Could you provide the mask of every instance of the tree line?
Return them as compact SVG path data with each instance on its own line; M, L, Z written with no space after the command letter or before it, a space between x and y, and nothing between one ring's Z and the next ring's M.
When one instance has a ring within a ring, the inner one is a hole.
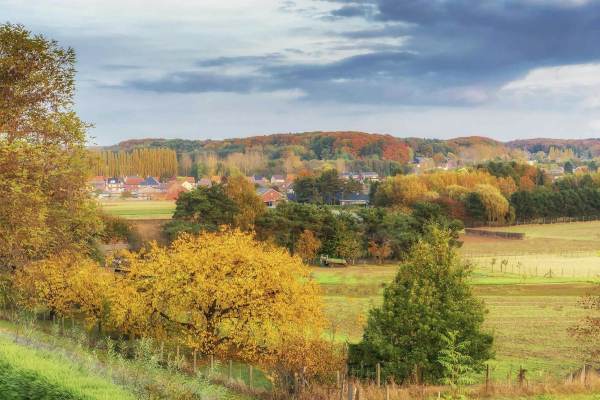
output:
M93 173L97 176L137 176L146 177L150 176L162 178L175 176L177 175L179 166L176 151L165 148L138 148L131 151L95 151L91 152L92 167Z
M536 167L515 162L492 161L471 168L454 171L434 172L417 175L400 175L388 178L372 189L371 202L376 206L409 211L417 204L424 202L439 205L448 217L461 220L467 225L472 226L488 224L510 224L516 221L533 221L542 218L583 217L600 215L600 177L597 173L577 175L569 174L554 181L543 171Z

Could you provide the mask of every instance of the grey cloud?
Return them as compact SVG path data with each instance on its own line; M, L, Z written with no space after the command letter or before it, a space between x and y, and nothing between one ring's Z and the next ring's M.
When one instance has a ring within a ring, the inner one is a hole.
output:
M218 91L246 93L254 91L268 91L298 89L305 93L304 99L377 104L383 101L401 104L440 104L459 105L490 101L497 88L537 67L593 62L600 59L600 2L575 3L507 0L499 1L445 0L369 0L365 1L336 1L340 6L329 15L339 25L346 18L362 17L373 25L367 29L347 31L337 35L337 49L359 49L365 53L328 63L292 63L281 53L252 56L226 57L198 61L197 67L249 66L254 72L234 76L201 72L176 72L154 81L129 81L124 84L137 89L164 92L195 92ZM388 39L403 39L397 46Z

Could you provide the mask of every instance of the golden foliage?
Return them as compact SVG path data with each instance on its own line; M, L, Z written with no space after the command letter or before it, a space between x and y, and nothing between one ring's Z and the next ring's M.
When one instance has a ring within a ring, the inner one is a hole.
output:
M475 187L475 192L478 193L485 207L487 220L493 222L504 222L509 210L509 205L508 201L500 192L496 187L490 185L482 184Z
M513 192L517 188L506 179L499 179L485 171L477 170L461 170L457 171L440 171L415 175L399 175L388 178L380 184L377 196L383 199L387 203L400 208L407 208L419 201L433 201L441 195L446 195L455 200L463 198L466 193L474 190L479 185L487 185L501 189L508 194Z
M115 286L113 304L113 318L117 326L124 331L136 335L148 335L159 338L171 337L205 354L233 357L259 363L274 353L281 338L291 332L319 332L324 323L317 287L309 278L309 271L299 258L290 256L287 251L255 240L252 235L235 230L212 233L205 232L198 236L182 235L167 249L153 245L145 254L127 254L125 263L130 271Z
M30 32L18 25L5 24L0 26L0 132L0 268L18 268L33 260L38 260L66 248L82 251L89 250L89 243L101 225L88 198L86 183L89 162L85 148L87 125L79 119L73 110L75 67L74 50L61 48L56 42Z
M311 230L305 229L299 237L297 241L295 249L298 255L305 261L310 261L315 259L318 251L321 246L321 242Z
M379 264L382 264L384 260L392 254L392 250L389 242L385 241L380 244L374 241L370 241L368 245L368 250L371 255L377 259Z
M238 176L229 177L224 189L226 194L238 207L238 211L234 217L234 225L244 231L249 231L254 228L254 224L257 218L266 212L266 207L262 200L257 194L253 185L245 176L237 175Z
M108 313L108 296L109 290L113 285L115 278L113 274L105 268L99 266L96 262L73 253L63 253L44 260L31 263L16 272L15 285L18 290L21 304L30 309L44 308L62 316L72 315L78 313L84 314L89 325L102 321Z

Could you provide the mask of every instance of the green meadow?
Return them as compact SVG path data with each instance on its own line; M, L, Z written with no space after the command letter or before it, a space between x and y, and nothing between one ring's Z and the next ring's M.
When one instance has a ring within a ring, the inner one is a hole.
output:
M172 216L175 209L175 202L166 200L106 200L99 203L103 211L110 215L121 217L127 219L170 219Z
M464 244L460 250L463 258L471 262L474 269L470 280L474 293L485 302L487 311L485 327L494 334L496 358L490 364L492 375L497 380L505 379L510 374L514 377L520 367L527 369L529 379L540 381L550 376L557 377L565 376L580 367L582 358L578 351L581 346L570 336L568 329L586 315L587 311L578 306L578 302L585 294L600 294L600 258L595 254L600 247L600 222L583 222L578 223L511 227L505 230L526 233L526 240L463 237ZM369 309L380 304L384 287L395 275L398 265L358 265L340 269L313 268L313 277L321 284L325 297L326 310L329 320L329 332L336 340L353 342L360 340ZM557 246L539 246L540 241L549 241Z

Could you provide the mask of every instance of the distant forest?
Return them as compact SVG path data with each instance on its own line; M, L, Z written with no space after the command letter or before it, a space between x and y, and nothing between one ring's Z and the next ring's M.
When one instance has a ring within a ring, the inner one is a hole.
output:
M321 170L329 167L348 172L360 172L373 171L384 177L408 171L407 165L419 158L428 158L435 167L452 160L455 165L470 165L491 160L508 160L525 161L531 159L550 162L562 162L575 159L590 160L600 155L600 139L565 140L555 139L536 139L501 142L485 137L468 137L445 140L413 138L400 138L388 135L359 132L305 132L307 133L279 134L220 140L152 139L127 140L113 146L94 148L94 170L97 175L148 175L159 176L188 175L196 177L241 173L247 175L297 174L303 171Z

